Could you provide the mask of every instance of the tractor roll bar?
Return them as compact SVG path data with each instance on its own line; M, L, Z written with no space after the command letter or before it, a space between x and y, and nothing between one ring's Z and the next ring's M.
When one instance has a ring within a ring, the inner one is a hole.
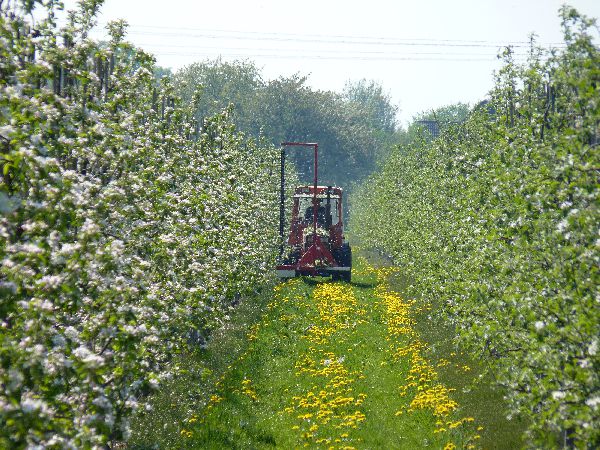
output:
M282 147L281 152L281 169L280 198L280 215L279 219L280 249L280 258L283 254L284 248L284 232L285 210L284 208L285 196L285 147Z
M281 142L282 149L281 152L281 180L280 203L280 236L281 240L280 253L280 257L283 253L284 225L284 216L285 212L284 205L284 201L285 193L284 195L285 181L284 177L285 159L285 148L294 146L305 147L314 147L314 181L313 204L313 242L315 242L317 225L317 191L318 169L318 143L296 142Z

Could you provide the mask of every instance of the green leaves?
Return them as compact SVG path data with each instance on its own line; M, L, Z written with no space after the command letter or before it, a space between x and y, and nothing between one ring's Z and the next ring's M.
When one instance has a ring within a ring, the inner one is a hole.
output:
M276 166L278 150L236 132L228 110L213 112L197 131L191 108L184 106L166 77L157 88L153 75L153 58L124 42L124 24L113 24L109 49L85 38L101 2L89 0L71 15L67 30L56 29L51 19L42 22L47 28L42 36L33 37L28 19L0 5L0 44L4 65L0 73L0 136L10 144L1 146L3 175L0 193L0 384L11 388L0 391L0 447L50 447L97 448L111 441L127 440L129 419L151 387L175 374L170 362L174 352L193 349L192 332L205 336L225 321L232 301L266 283L277 252L277 173L268 169ZM18 49L36 47L36 59L20 58ZM67 44L57 48L54 41L65 32L69 38ZM52 15L53 2L48 2L48 16Z
M559 441L575 447L593 447L600 444L597 400L600 396L600 359L595 351L590 354L582 351L600 335L600 311L597 306L600 261L597 234L600 217L598 171L579 169L599 166L600 156L596 149L599 130L598 49L592 45L588 20L571 11L565 16L567 48L543 56L542 49L533 49L537 56L522 67L516 65L507 50L505 67L497 73L497 81L486 108L476 108L462 125L448 128L439 139L427 143L414 135L406 145L397 148L381 171L365 182L353 199L352 229L365 244L373 245L388 253L413 281L413 293L426 296L438 305L438 315L455 324L460 343L475 354L486 356L499 382L510 389L508 400L514 414L519 414L531 421L528 438L531 447L557 446Z

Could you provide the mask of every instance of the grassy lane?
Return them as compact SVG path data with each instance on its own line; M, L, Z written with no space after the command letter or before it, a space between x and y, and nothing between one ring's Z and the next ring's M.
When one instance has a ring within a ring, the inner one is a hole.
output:
M296 279L278 286L266 313L248 335L249 345L219 380L207 405L190 413L181 426L179 445L188 448L408 448L475 448L479 439L476 421L462 412L452 397L452 390L440 382L435 367L425 357L425 346L414 329L415 305L402 299L388 287L386 269L374 270L360 260L352 284Z

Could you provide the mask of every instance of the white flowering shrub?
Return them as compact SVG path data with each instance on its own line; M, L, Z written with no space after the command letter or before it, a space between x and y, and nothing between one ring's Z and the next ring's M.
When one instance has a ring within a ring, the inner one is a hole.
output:
M528 445L538 448L570 447L597 448L600 444L600 360L599 231L600 51L593 43L594 23L566 6L561 11L567 48L547 54L533 47L529 62L521 67L513 63L510 51L505 52L506 65L498 74L490 103L473 111L467 122L452 127L436 140L421 139L397 149L382 170L365 183L354 197L351 227L363 242L384 249L405 271L415 291L441 306L441 316L455 324L458 340L475 355L484 357L499 384L505 386L512 413L526 417Z
M166 78L159 87L153 78L154 58L124 42L124 23L109 24L111 40L101 45L87 38L102 1L84 0L61 30L54 24L57 1L24 1L0 2L0 448L102 448L112 441L128 439L128 419L140 400L170 374L168 357L190 345L191 330L204 335L222 322L225 312L235 298L252 292L265 283L278 248L277 228L278 150L237 134L225 111L196 124L189 106L181 106Z

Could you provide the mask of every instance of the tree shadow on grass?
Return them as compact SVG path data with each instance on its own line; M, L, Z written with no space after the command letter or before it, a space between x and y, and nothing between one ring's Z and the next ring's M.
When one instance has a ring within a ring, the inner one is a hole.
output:
M374 282L352 282L348 283L352 286L361 289L371 289L376 287L379 283L376 281Z

